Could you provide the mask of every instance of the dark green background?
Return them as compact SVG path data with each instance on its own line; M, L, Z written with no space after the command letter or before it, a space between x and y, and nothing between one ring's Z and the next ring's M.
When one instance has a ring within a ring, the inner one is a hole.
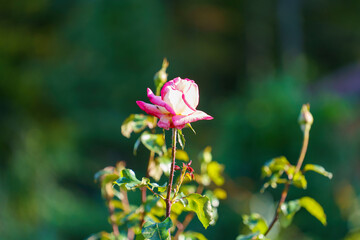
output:
M107 222L107 210L101 199L100 190L93 180L93 173L122 159L141 176L146 169L147 151L140 147L138 156L132 156L132 147L137 137L127 139L120 134L121 122L131 113L140 113L135 100L146 100L146 88L153 86L153 74L160 69L163 57L167 57L170 63L169 79L179 76L194 79L200 87L200 103L198 108L214 116L214 120L193 123L197 136L185 129L188 152L193 160L207 144L213 147L214 160L226 165L228 199L220 203L218 224L205 231L195 219L190 229L200 231L210 239L234 239L240 233L246 231L241 222L241 214L257 211L271 219L280 190L260 195L260 168L269 158L284 155L295 164L303 140L296 120L302 104L310 102L315 121L311 133L307 162L320 164L335 174L332 181L312 173L308 175L308 189L304 191L291 189L289 200L304 195L313 197L323 205L328 218L328 226L324 227L314 218L303 210L297 214L293 226L281 232L279 239L342 239L350 232L360 228L359 186L360 174L360 64L360 2L356 0L343 1L277 0L182 1L138 0L46 0L10 1L0 0L0 239L8 240L27 239L49 240L66 239L83 239L95 232L111 229ZM134 193L132 198L139 199L140 193Z

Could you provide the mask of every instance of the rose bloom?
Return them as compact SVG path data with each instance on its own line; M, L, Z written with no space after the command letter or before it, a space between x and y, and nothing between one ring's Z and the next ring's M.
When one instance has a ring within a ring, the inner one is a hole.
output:
M197 84L193 80L187 79L182 79L178 77L164 84L164 85L161 91L161 96L155 96L149 87L147 90L147 96L152 104L149 104L142 101L137 101L138 106L144 111L149 114L159 118L158 126L165 129L173 128L182 129L186 124L200 120L210 120L214 118L202 111L196 110L199 102L199 92Z

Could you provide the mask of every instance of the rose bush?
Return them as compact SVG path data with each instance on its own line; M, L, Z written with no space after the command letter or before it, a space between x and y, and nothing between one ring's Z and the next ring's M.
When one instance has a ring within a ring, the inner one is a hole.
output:
M142 101L137 101L138 106L144 111L149 114L159 118L158 126L165 129L173 128L182 129L186 124L200 120L210 120L214 118L202 111L196 110L199 102L199 92L197 84L192 80L178 77L164 84L159 97L155 95L149 87L147 90L147 96L152 104L146 103Z

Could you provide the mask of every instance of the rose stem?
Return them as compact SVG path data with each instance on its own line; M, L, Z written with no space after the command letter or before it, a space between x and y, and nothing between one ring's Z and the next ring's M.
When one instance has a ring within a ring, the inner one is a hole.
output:
M175 168L175 163L176 145L176 140L177 130L178 129L174 128L172 130L172 160L170 172L168 188L167 189L167 196L165 200L166 202L166 218L169 217L170 217L171 207L171 195L173 180ZM170 235L170 231L169 229L169 233Z
M309 134L310 128L306 127L304 131L303 142L302 148L301 151L296 167L295 171L293 175L289 177L289 181L286 183L283 191L281 195L281 198L277 207L277 209L274 217L272 221L264 235L265 236L268 234L276 222L279 218L279 215L281 211L281 207L282 205L285 201L288 194L289 188L290 185L293 177L294 176L298 173L301 167L305 157L307 150L309 139Z

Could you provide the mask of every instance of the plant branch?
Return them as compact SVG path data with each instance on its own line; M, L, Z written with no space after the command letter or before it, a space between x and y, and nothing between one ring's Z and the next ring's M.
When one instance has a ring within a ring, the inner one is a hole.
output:
M147 168L146 173L146 178L149 178L149 170L150 164L153 160L154 161L155 152L154 151L150 151L150 154ZM141 189L141 200L143 205L145 205L146 199L146 193L147 189L148 188L144 187L142 188ZM146 216L145 207L144 210L142 213L141 217L140 226L144 226L143 225L145 221L145 214Z
M276 222L279 218L279 215L281 211L281 207L284 203L288 194L290 185L292 182L293 176L294 176L299 172L305 157L307 150L309 139L309 134L310 128L306 127L304 131L303 142L303 143L300 155L295 169L294 174L289 176L289 180L285 185L284 189L281 195L281 198L277 207L277 209L275 215L266 232L264 235L265 236L268 234L273 227Z
M115 216L115 208L112 202L111 201L112 198L107 196L106 201L109 213L111 225L112 225L113 232L115 237L119 236L120 235L118 227L116 223Z

